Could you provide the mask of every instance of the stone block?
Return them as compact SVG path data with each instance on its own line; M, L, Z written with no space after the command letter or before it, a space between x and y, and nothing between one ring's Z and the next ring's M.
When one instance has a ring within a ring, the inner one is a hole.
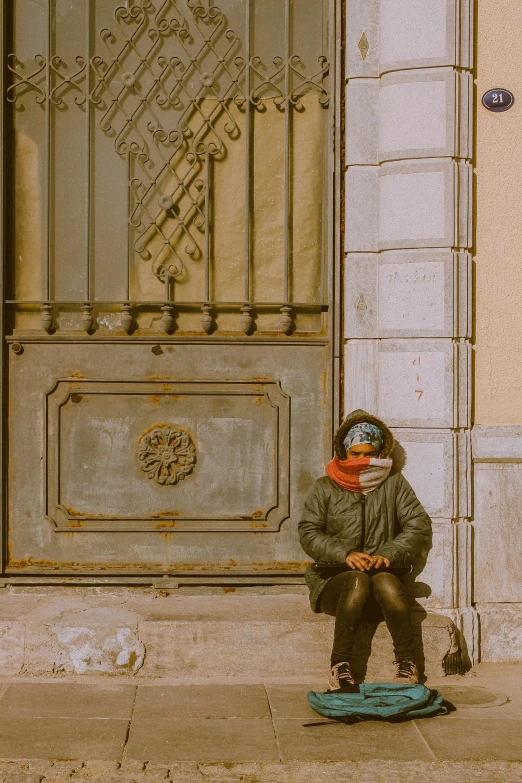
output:
M375 166L350 166L346 172L345 217L345 252L376 252L378 248L378 218L379 186L379 168Z
M480 618L481 662L519 662L522 658L522 603L517 603L493 603L487 604L477 603L476 607Z
M359 78L348 82L346 88L346 130L345 134L346 144L346 165L378 165L378 132L379 80L374 78Z
M230 619L215 622L209 617L194 624L190 619L178 622L164 623L144 622L140 624L140 635L147 649L146 665L140 676L210 677L215 676L286 676L301 672L316 674L321 667L316 664L320 659L323 670L330 651L331 641L325 633L325 617L318 622L311 622L312 618L290 620L275 609L276 605L286 615L284 602L271 602L274 608L271 618L260 620L234 619L231 612ZM302 608L306 609L307 596L300 597Z
M384 74L380 81L379 100L379 161L414 158L457 157L466 158L470 155L472 130L472 81L469 73L461 73L447 68Z
M85 625L80 634L72 634L70 626L57 626L58 601L47 596L3 595L0 600L0 620L16 610L25 629L24 674L35 675L85 674L138 676L144 682L149 677L209 678L214 677L279 678L288 676L325 677L331 647L334 618L311 612L307 594L272 593L268 595L229 593L225 594L177 595L159 599L149 595L119 596L119 604L137 617L137 628L132 629L135 649L138 644L145 655L142 666L138 670L119 665L111 645L118 631L113 622L115 610L114 596L96 595L97 622ZM414 611L418 640L421 630L428 671L432 677L442 674L442 661L446 652L453 648L457 631L450 618L422 611ZM391 658L389 632L381 622L374 639L369 670L372 676L390 670ZM125 722L123 715L115 714L116 704L113 698L106 722ZM78 586L75 590L78 611L88 609L88 603ZM64 720L55 716L50 703L46 711L52 716L38 720ZM433 581L433 594L441 592L435 577L429 576ZM85 721L73 711L71 720ZM20 710L23 706L14 699L15 708ZM437 544L437 558L444 548ZM97 758L113 759L105 754ZM26 720L21 713L16 719Z
M439 614L420 612L414 612L412 616L415 635L416 658L428 677L433 679L444 675L443 659L448 652L457 652L458 644L455 626L449 618ZM364 672L364 662L368 659L367 669L367 678L376 681L389 678L392 668L390 664L394 660L393 647L391 637L384 623L380 623L372 640L373 626L364 622L359 630L357 640L357 647L354 653L354 671L359 672ZM372 654L369 659L367 657L371 643Z
M375 77L379 75L379 0L346 0L346 78L371 76ZM363 58L359 45L363 33L368 41L368 48Z
M127 737L129 721L108 719L103 720L50 718L28 717L14 718L3 722L0 738L0 753L2 758L35 759L77 759L94 758L117 761L121 758Z
M147 687L141 684L137 691L132 716L133 721L160 721L164 719L181 719L186 717L199 718L218 718L227 719L231 718L260 719L272 717L263 684L205 682L194 684L161 684L160 688L155 686Z
M472 430L473 459L478 462L483 461L492 462L504 460L522 460L522 426L514 425L475 425Z
M414 572L414 582L408 577L408 593L416 599L422 606L431 611L451 607L453 602L453 585L454 526L451 520L433 520L433 544L426 562L422 565L422 558L419 558L419 565Z
M471 331L471 311L469 305L471 298L471 257L468 253L434 249L424 250L387 251L380 254L348 254L345 263L345 337L468 337Z
M139 631L147 650L145 665L138 673L139 677L183 676L188 677L235 676L280 677L298 673L310 677L323 677L331 648L334 618L320 614L316 616L308 610L308 597L302 596L272 596L270 602L262 604L262 598L248 599L236 596L236 601L227 601L225 597L216 596L211 606L207 601L192 604L198 613L197 628L187 615L185 619L167 623L150 621L140 623ZM442 661L446 652L454 648L456 630L450 618L436 614L414 611L419 655L422 643L430 677L443 675ZM382 622L376 630L367 674L372 677L390 673L390 664L393 659L390 635ZM359 643L360 657L364 658L372 635L372 626L361 627ZM221 613L219 623L214 620L213 609Z
M431 758L429 749L418 733L413 722L402 724L373 720L365 721L355 727L344 726L340 723L330 722L327 728L310 729L300 719L275 719L274 726L277 736L281 758L288 763L294 762L314 764L315 769L308 778L307 783L314 783L318 780L328 783L339 781L345 783L383 783L386 779L383 775L368 771L365 764L377 759L383 764L396 756L399 746L402 760L407 764L413 762L426 761ZM345 770L333 770L332 766L346 759L357 759L362 769L352 776ZM287 783L305 783L290 773ZM319 765L328 759L328 772L321 770ZM316 734L310 735L313 731L322 733L315 740ZM393 780L404 780L402 776ZM310 722L317 723L317 717Z
M350 253L345 257L344 266L344 292L345 296L344 319L344 339L354 338L378 337L378 327L379 321L378 270L380 254L375 253Z
M261 762L279 761L278 747L271 719L232 719L182 717L165 719L152 722L132 722L126 752L129 758L146 759L156 762L168 764L173 758L179 761L221 762L227 760L234 762L256 761ZM172 778L177 781L177 775Z
M380 46L379 51L381 72L405 69L452 65L467 68L472 67L472 4L471 0L391 0L380 0Z
M135 689L126 685L114 684L114 680L105 678L87 689L77 682L54 681L27 678L10 682L7 690L0 701L0 719L5 722L13 718L22 719L27 718L79 720L88 719L130 720L135 700Z
M4 621L0 623L0 675L7 676L11 676L19 674L22 669L24 660L25 634L25 629L22 622L12 621Z
M105 613L106 623L101 622L104 612L99 613L96 623L82 626L74 626L29 622L26 627L26 644L24 670L34 674L52 672L83 674L134 674L143 664L145 649L134 628L115 626L111 621L110 610L108 606Z
M467 517L469 513L469 472L470 448L468 431L428 430L402 428L393 430L394 436L398 443L396 460L426 509L432 518L453 519L460 517Z
M345 411L362 408L381 417L392 427L445 428L468 426L469 409L468 402L470 375L470 347L465 343L454 343L448 340L429 341L419 340L348 340L345 349Z
M522 581L520 516L522 505L522 466L521 462L513 463L491 462L493 463L474 463L474 599L479 603L522 602Z
M429 159L424 161L393 162L382 164L379 169L379 246L380 250L425 247L469 247L471 240L470 208L471 202L471 169L469 164Z
M467 716L460 721L461 731L456 732L454 725L450 725L452 721L418 721L418 729L437 758L443 760L461 760L471 758L485 762L497 759L517 761L521 760L520 739L522 732L522 720L514 718L508 719L498 715L494 720L486 721ZM454 769L452 764L452 772L457 780L463 780ZM463 779L478 781L474 775Z
M451 515L452 509L452 499L447 482L453 478L447 475L452 469L453 445L450 433L433 437L422 432L423 440L412 439L408 442L403 438L402 446L406 446L407 460L403 473L414 488L427 511L432 516L447 517Z

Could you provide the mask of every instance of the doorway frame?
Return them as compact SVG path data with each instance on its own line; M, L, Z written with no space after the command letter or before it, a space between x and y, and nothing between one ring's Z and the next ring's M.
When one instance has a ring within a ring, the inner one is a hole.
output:
M342 208L344 195L343 159L344 95L344 0L327 0L329 12L329 48L332 107L328 110L330 115L326 173L328 180L328 213L327 217L328 255L325 271L328 283L328 337L319 341L328 343L330 380L328 416L331 445L342 414L342 353L343 347L342 312L343 234ZM105 576L93 574L83 577L77 574L49 576L34 574L18 576L6 572L8 557L8 488L7 484L9 419L8 414L9 382L8 356L18 339L6 331L5 287L8 261L7 190L10 178L6 176L9 136L7 124L9 117L4 98L0 106L0 192L3 198L0 213L0 336L2 343L2 365L0 369L0 403L2 407L0 418L0 476L2 483L2 495L0 499L0 566L2 583L53 583L57 581L78 584L154 584L158 577L154 574L142 576L126 573ZM207 337L187 338L165 335L161 342L172 343L231 343L244 342L257 343L291 343L291 338L222 337ZM0 8L0 23L2 28L0 38L0 92L4 97L7 85L5 61L8 52L9 28L12 13L10 5L6 0ZM70 343L71 339L58 334L51 336L42 332L41 336L30 335L21 342L34 343ZM134 338L130 336L120 341L157 344L157 336ZM267 572L268 584L279 584L278 577ZM108 337L103 342L117 343L121 340ZM285 585L295 577L283 578ZM303 342L314 342L313 338L304 338ZM88 342L89 337L77 340L77 342ZM255 578L250 577L248 584L256 583ZM300 575L297 583L304 583Z

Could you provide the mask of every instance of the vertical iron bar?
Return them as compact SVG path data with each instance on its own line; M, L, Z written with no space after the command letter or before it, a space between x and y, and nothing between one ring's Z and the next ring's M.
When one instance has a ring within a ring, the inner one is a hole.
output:
M253 327L252 308L250 304L251 291L250 274L251 236L251 137L252 129L251 114L250 91L251 27L251 0L246 0L245 23L245 142L245 247L244 270L244 304L242 308L241 328L248 335Z
M207 147L205 154L204 191L205 236L204 247L205 290L204 295L205 299L205 303L202 308L201 327L207 333L211 332L214 324L209 300L210 296L210 198L210 154Z
M5 269L6 258L4 229L6 224L5 216L7 201L5 197L5 157L3 153L0 162L0 310L0 403L1 407L0 418L0 479L1 483L0 494L0 568L3 573L7 563L7 494L6 490L7 482L8 449L6 433L6 424L7 406L6 393L8 360L4 336L5 329L4 316L4 302L6 294L5 287L7 280ZM3 1L0 6L0 64L0 95L5 96L5 75L4 66L6 51L6 28L7 20L6 5ZM7 131L6 133L5 103L3 97L0 103L0 148L3 152L6 148Z
M161 308L163 314L161 320L161 324L164 332L168 334L172 331L173 323L173 310L171 302L171 278L167 264L165 264L164 300L164 304Z
M245 96L246 100L245 107L245 257L244 261L245 273L245 305L250 301L250 258L251 236L251 224L250 220L251 212L250 179L251 133L250 98L250 22L251 0L246 0L245 46L245 59L246 63L245 76Z
M210 277L210 215L209 211L210 205L210 185L209 181L210 177L210 156L208 148L205 153L205 178L204 182L205 188L205 197L204 201L205 217L205 238L204 255L205 277L205 302L209 303Z
M87 47L86 64L86 146L87 153L86 156L86 211L85 220L86 224L85 229L86 233L85 284L85 295L86 303L90 301L91 296L90 285L90 279L91 233L90 235L91 217L91 119L90 88L91 84L90 73L91 33L91 16L90 12L91 0L86 0Z
M290 21L290 0L285 0L285 94L284 109L285 113L284 120L284 246L284 304L281 309L280 328L287 335L292 329L291 309L289 306L290 292L290 177L290 115L291 111L290 90L290 32L291 28Z
M91 300L91 183L91 105L90 101L91 83L90 61L91 49L91 15L90 10L91 4L90 0L86 0L85 8L86 18L86 61L85 90L86 98L85 105L86 137L86 199L85 222L85 240L86 244L85 259L85 301L81 308L82 312L81 323L84 330L89 334L93 324Z
M53 29L52 16L53 0L48 0L47 7L47 45L46 68L46 121L45 125L46 147L46 192L45 215L46 224L45 247L45 260L43 294L44 301L48 301L50 296L50 249L51 227L51 216L50 212L51 202L51 173L52 169L51 132L51 80L52 34Z
M127 247L126 265L125 272L125 298L128 303L130 300L130 270L131 262L132 240L132 225L130 220L132 204L131 201L131 184L132 180L131 163L131 152L127 151L127 158L128 185L127 198L127 214L128 218Z
M44 330L49 333L53 324L52 307L49 302L50 296L50 255L51 233L51 189L52 173L51 102L51 68L53 23L52 19L53 1L47 0L47 31L46 54L45 136L45 158L44 171L45 181L44 185L45 237L45 243L42 276L42 292L41 325Z
M167 266L165 266L165 285L164 294L165 304L167 304L170 300L170 275Z
M127 151L127 158L128 185L127 196L127 215L128 219L127 242L127 247L125 271L125 302L121 308L121 324L123 331L129 334L132 329L133 324L132 309L130 303L130 272L132 245L132 227L130 219L131 213L131 184L132 180L131 165L131 152Z
M290 0L285 0L285 105L284 148L284 254L284 302L288 305L290 293L289 279L290 225L290 152L289 148L290 144L290 113L291 109L290 96L290 69L289 65L290 53Z

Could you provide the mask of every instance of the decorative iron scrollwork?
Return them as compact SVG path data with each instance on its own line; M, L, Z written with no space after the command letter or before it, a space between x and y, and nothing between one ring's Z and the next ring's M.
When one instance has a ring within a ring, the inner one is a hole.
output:
M85 112L89 134L97 114L99 129L111 138L116 154L126 161L128 182L128 217L131 252L151 263L154 276L164 285L164 300L169 303L171 283L183 274L187 259L208 261L211 212L209 197L212 166L226 158L226 143L250 131L241 124L246 111L263 111L269 101L280 111L304 110L303 96L314 93L323 107L329 104L328 79L329 61L323 54L317 58L317 64L308 72L300 55L291 51L289 34L284 53L274 55L265 62L230 26L224 12L209 0L126 0L114 8L112 23L95 32L89 17L85 52L67 61L52 51L52 41L48 41L48 51L22 63L14 53L7 56L11 82L7 88L7 100L14 104L32 91L46 113L75 105ZM243 329L247 331L250 314L243 310ZM209 313L202 318L209 329ZM283 5L289 15L290 0ZM289 318L283 314L285 329ZM288 130L285 145L289 147Z
M196 450L190 434L174 426L168 425L160 425L144 433L140 439L137 450L138 463L142 471L151 479L162 485L175 485L193 471L196 461Z

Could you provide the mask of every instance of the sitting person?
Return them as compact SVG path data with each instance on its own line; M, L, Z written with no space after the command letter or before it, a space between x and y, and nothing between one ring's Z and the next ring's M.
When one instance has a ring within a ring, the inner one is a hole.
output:
M384 618L393 640L396 670L393 682L418 683L418 672L414 652L414 642L408 602L400 576L393 573L393 565L411 565L418 554L431 548L431 521L408 482L399 471L390 476L394 443L393 434L382 421L360 409L350 414L338 430L334 438L335 457L326 467L327 474L316 481L307 496L298 529L301 545L306 553L317 562L346 563L351 570L344 570L329 578L310 567L305 572L312 610L335 616L334 638L330 664L329 687L331 691L342 689L348 690L357 688L351 669L351 660L356 632L362 618L373 612L380 619Z

